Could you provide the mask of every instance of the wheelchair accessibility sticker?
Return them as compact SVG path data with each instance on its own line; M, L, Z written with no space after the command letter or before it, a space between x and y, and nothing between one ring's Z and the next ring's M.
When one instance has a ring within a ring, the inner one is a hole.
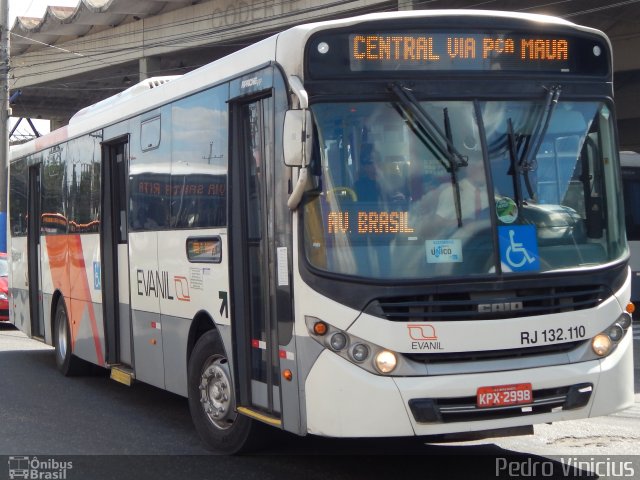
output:
M536 271L540 269L540 262L538 252L538 247L535 227L531 225L520 225L516 226L499 226L498 231L501 261L504 266L514 272L527 271Z

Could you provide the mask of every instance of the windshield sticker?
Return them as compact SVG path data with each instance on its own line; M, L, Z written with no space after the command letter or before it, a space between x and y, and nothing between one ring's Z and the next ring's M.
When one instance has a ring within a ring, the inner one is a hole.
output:
M428 263L444 263L463 262L461 240L459 239L444 239L442 240L426 240L425 244L426 248L427 260Z
M518 215L518 208L516 202L510 198L506 197L502 197L496 201L496 211L498 219L502 222L507 224L511 224L517 219Z
M524 271L536 271L540 269L540 261L538 253L538 248L536 230L534 226L530 225L515 225L513 226L499 226L498 230L501 262L505 271L519 272Z

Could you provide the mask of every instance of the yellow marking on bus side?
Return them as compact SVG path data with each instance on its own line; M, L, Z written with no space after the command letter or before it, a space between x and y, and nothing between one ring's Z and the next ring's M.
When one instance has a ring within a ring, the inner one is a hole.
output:
M283 422L279 419L276 419L260 413L249 409L245 407L237 407L237 411L240 413L250 417L269 424L275 426L281 426Z
M123 384L127 386L131 386L134 376L133 374L123 370L116 367L112 367L110 377L111 379Z

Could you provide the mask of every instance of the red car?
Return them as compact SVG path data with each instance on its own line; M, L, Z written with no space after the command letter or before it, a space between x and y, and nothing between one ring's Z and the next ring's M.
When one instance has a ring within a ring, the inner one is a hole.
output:
M9 319L8 287L8 265L6 253L0 253L0 322L8 321Z

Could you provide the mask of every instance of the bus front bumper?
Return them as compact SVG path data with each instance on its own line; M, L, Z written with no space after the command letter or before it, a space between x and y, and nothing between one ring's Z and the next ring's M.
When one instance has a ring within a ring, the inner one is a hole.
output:
M312 434L336 437L378 437L421 436L484 431L606 415L629 407L634 403L632 333L631 328L613 353L601 360L536 368L486 373L416 377L388 377L371 374L328 350L323 351L308 375L305 386L307 431ZM478 387L531 383L535 402L545 396L556 399L556 403L541 402L547 406L525 405L492 412L474 407ZM428 409L435 409L436 415L429 415Z

